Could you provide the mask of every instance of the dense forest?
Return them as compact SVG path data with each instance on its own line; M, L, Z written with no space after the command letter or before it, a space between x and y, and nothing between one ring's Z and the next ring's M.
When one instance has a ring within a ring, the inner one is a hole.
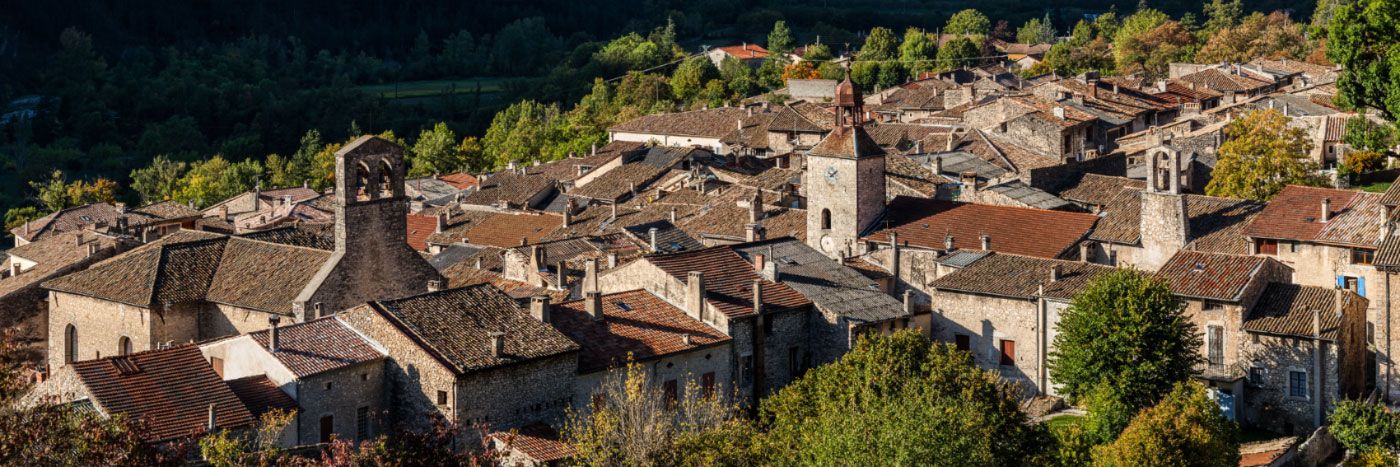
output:
M1188 57L1218 32L1256 20L1261 31L1283 20L1284 39L1300 39L1314 7L1277 1L1115 5L1105 0L1076 0L1037 10L1012 0L979 1L968 18L966 2L889 0L779 0L752 2L717 0L408 2L130 1L82 2L61 0L12 4L0 22L0 204L7 226L69 206L102 199L137 204L171 198L204 206L253 186L325 184L328 156L356 134L384 134L409 146L415 174L494 168L509 159L559 158L605 138L601 130L621 119L656 111L728 102L782 86L782 79L797 76L834 76L840 70L820 59L850 51L863 57L853 73L863 87L900 83L919 71L976 63L979 44L954 42L940 51L927 44L928 32L962 32L1003 38L1072 36L1055 71L1114 70L1116 61L1082 57L1078 49L1093 50L1095 37L1116 43L1123 30L1156 38L1159 24L1177 24L1193 45L1164 50L1154 42L1143 61ZM820 43L814 61L795 64L772 62L756 70L727 63L718 68L692 55L701 49L741 42L764 44L777 50ZM1242 12L1281 10L1282 19L1246 17ZM1301 58L1312 52L1301 47L1284 54Z

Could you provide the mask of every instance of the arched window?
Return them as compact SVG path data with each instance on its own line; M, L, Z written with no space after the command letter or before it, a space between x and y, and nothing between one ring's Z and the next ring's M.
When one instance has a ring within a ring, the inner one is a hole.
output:
M377 165L378 175L377 186L380 191L381 195L393 196L393 171L391 166L386 159L381 159Z
M118 348L117 355L126 355L132 353L132 346L131 341L127 336L122 336L119 340L118 344Z
M821 229L825 230L827 229L831 229L831 214L829 209L823 208L821 215Z
M70 324L65 328L65 341L64 343L65 355L64 359L65 363L72 363L78 359L77 332L76 327Z
M355 187L347 187L347 191L353 193L356 199L370 199L374 198L369 168L363 163L355 163L356 171L356 175L353 180L355 183Z

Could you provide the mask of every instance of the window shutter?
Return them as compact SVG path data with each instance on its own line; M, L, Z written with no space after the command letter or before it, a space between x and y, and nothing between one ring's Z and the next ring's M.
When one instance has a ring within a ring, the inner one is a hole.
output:
M1364 298L1366 297L1365 286L1365 277L1358 277L1357 280L1358 287L1357 293Z
M1345 286L1345 276L1339 275L1337 276L1336 277L1336 284L1338 288L1344 288Z

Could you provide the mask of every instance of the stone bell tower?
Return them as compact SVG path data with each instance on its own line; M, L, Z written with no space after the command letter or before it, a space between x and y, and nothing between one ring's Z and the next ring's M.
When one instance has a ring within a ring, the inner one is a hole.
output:
M807 153L804 180L808 204L807 215L807 244L833 258L854 254L857 242L885 213L885 153L861 126L866 117L861 92L853 85L847 69L846 77L835 89L835 122L831 132Z
M428 282L441 280L440 274L407 244L405 177L405 162L402 146L376 136L362 136L336 152L334 252L294 302L294 310L299 320L312 319L374 300L401 298L426 291Z

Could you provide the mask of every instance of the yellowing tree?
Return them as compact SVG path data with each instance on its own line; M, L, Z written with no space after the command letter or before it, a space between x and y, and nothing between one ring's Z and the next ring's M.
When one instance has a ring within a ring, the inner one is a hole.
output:
M1325 186L1326 180L1319 174L1317 163L1306 157L1312 146L1303 129L1288 126L1289 118L1276 109L1250 111L1228 125L1224 130L1228 139L1219 149L1217 155L1218 161L1206 190L1207 195L1267 201L1288 185Z

